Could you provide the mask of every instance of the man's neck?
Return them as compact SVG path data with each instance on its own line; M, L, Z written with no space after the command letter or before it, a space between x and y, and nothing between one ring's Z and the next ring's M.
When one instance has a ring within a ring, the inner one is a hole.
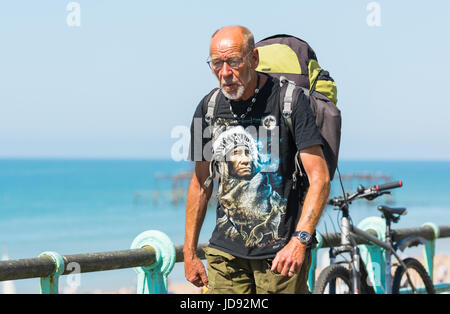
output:
M241 98L242 99L236 100L239 101L243 101L247 100L255 94L255 89L260 87L258 86L257 87L258 77L259 74L255 71L254 71L251 79L248 86L247 90L246 90ZM260 78L260 84L259 84L261 87L261 83L263 83L264 77Z

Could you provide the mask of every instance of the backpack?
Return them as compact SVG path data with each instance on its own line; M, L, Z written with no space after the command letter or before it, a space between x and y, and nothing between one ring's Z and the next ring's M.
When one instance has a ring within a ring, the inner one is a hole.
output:
M337 167L341 133L341 114L336 105L337 101L337 89L335 83L328 73L319 66L316 55L307 42L293 36L283 34L269 37L260 41L255 45L258 49L260 62L256 70L278 78L281 86L280 98L280 110L291 133L295 139L291 116L293 108L299 93L304 93L309 100L319 130L324 140L323 152L329 170L330 180L332 180ZM293 178L295 184L297 172L303 177L303 173L298 151L295 158L295 170Z
M256 44L259 54L259 64L255 71L266 73L279 79L281 88L280 95L280 110L293 138L295 138L292 123L291 115L299 93L303 93L309 99L312 110L316 120L316 124L324 140L323 152L329 171L330 180L332 180L337 167L341 132L341 114L336 105L337 101L337 90L336 85L328 72L320 68L315 54L311 47L304 41L293 36L283 34L271 36L260 41ZM215 89L210 93L205 116L206 123L210 124L214 116L216 99L220 89ZM298 150L295 156L295 170L292 176L295 190L298 175L305 180L304 173ZM205 187L209 186L213 176L213 162L210 166L210 176L205 183Z

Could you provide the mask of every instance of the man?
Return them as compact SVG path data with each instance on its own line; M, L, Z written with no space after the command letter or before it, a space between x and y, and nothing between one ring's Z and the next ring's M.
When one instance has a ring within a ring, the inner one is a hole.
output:
M213 121L205 119L206 107L212 93L203 98L196 110L191 128L191 158L195 163L195 170L189 186L186 207L186 226L184 250L185 273L187 280L199 287L207 285L209 293L308 293L307 279L310 262L311 239L326 203L330 188L329 175L322 151L322 140L309 105L303 94L299 96L292 115L295 139L290 134L279 111L279 98L280 85L277 79L255 71L259 61L258 51L254 46L253 36L249 30L240 26L227 26L213 33L210 45L210 68L219 81L220 92L216 99L216 108ZM218 191L217 224L206 250L208 274L196 253L199 235L212 189L212 184L205 186L213 168L217 168L220 178ZM298 152L309 182L307 192L293 186L294 156ZM241 158L246 165L241 163L242 176L232 176L227 162L239 166L239 162L230 155L231 151L242 152L245 146L249 152ZM263 130L267 134L250 135L256 143L257 153L249 149L251 140L247 140L243 130ZM210 126L212 146L208 146L204 130ZM234 131L238 133L229 144L225 139L225 135ZM212 149L212 159L204 155ZM199 119L201 127L201 133L196 131ZM221 152L221 147L229 147Z

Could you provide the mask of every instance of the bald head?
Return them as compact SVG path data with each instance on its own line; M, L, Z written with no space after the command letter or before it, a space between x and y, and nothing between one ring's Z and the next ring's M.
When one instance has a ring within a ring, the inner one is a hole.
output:
M254 37L250 30L246 27L237 25L227 26L221 28L214 32L211 38L211 44L219 42L223 39L233 40L236 42L240 42L242 46L243 51L241 52L246 53L252 51L255 47Z

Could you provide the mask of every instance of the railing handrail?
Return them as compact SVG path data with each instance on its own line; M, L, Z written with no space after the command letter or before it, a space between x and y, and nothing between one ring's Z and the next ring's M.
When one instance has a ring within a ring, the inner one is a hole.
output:
M151 266L156 260L156 252L154 248L150 246L146 246L141 248L104 252L67 255L62 256L66 265L74 262L79 264L81 273L121 269L127 268ZM50 257L46 256L39 256L41 257L14 260L0 261L0 281L23 279L48 277L54 273L56 265ZM420 236L429 240L436 239L432 228L428 226L418 228L407 228L394 230L394 240L399 241L405 238L413 235ZM339 244L340 238L340 233L321 234L323 243L320 248L326 248ZM183 245L175 245L176 256L175 261L176 263L184 261L183 252ZM450 226L439 226L440 233L438 238L443 238L450 237ZM198 245L197 254L201 260L205 258L203 248L207 247L209 243L202 243ZM357 244L367 244L362 239L358 239ZM72 272L66 269L62 275L67 275Z
M62 256L66 266L73 262L80 264L80 272L84 273L128 268L152 265L155 261L156 254L154 249L150 247L143 247L145 248L93 253L66 255ZM36 258L32 258L12 260L0 261L0 281L46 277L54 273L55 269L55 263L49 256L41 256ZM63 275L71 274L71 270L65 270Z

